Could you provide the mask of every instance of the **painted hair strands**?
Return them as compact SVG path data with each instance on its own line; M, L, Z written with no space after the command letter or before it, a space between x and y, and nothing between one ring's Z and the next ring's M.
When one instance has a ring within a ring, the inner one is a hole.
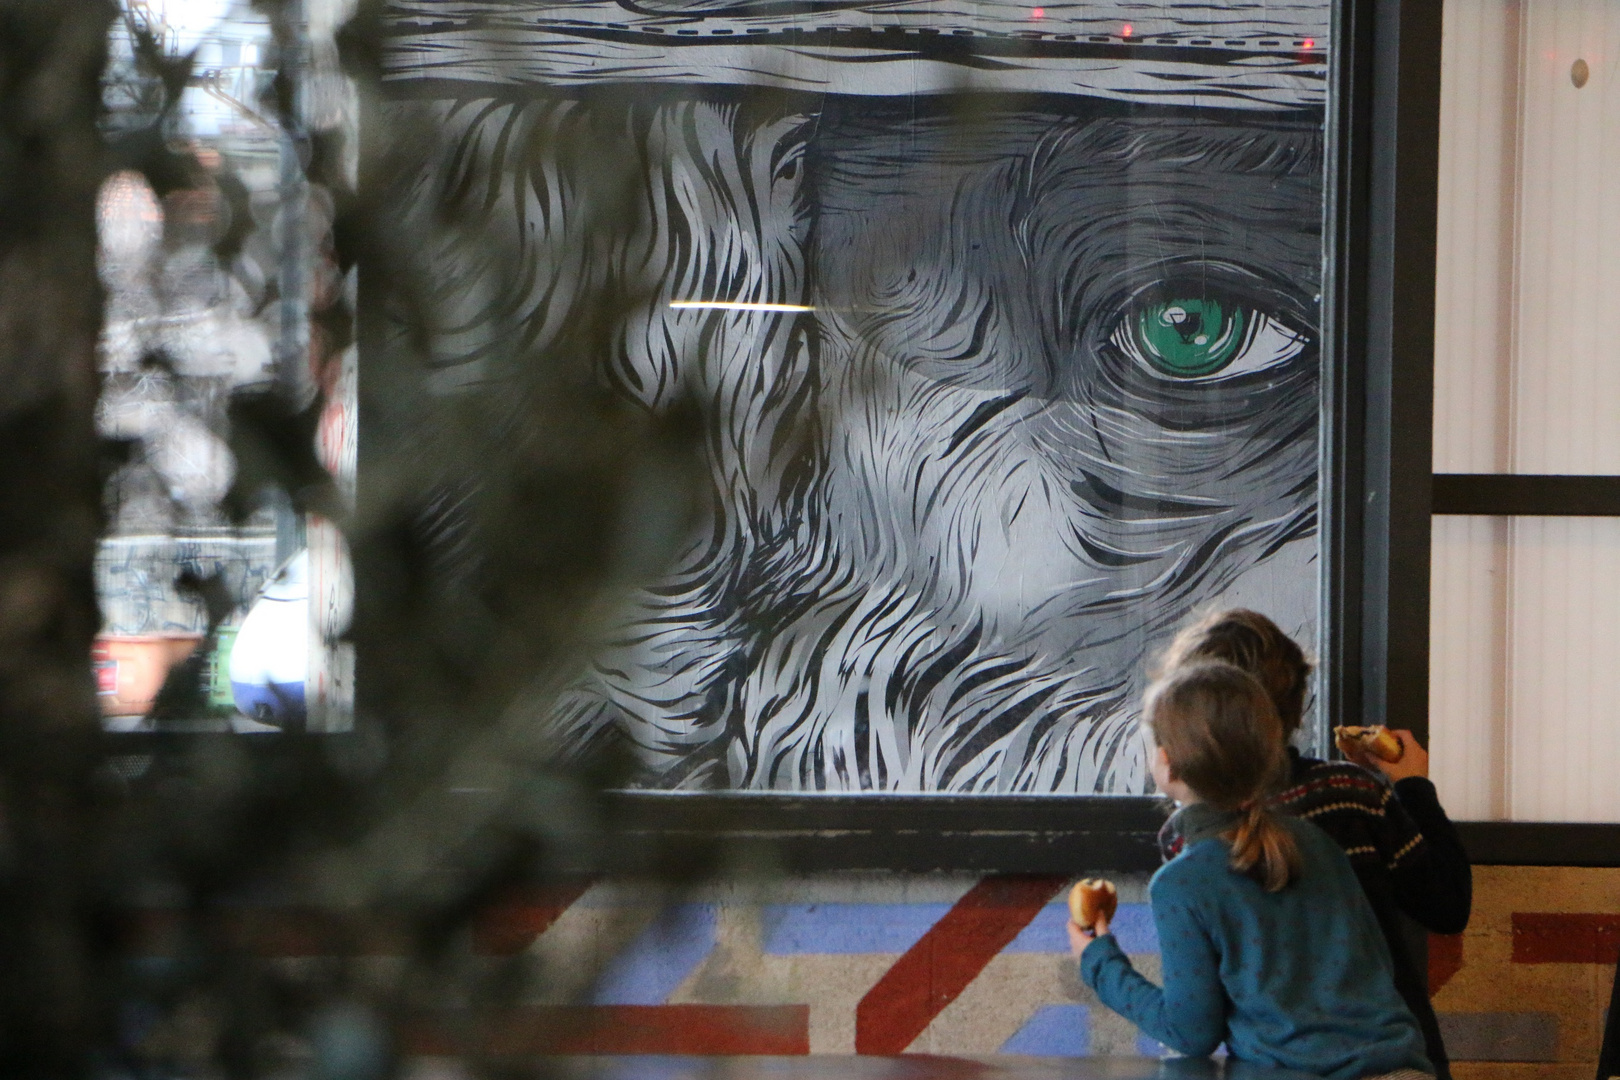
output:
M1268 806L1268 799L1287 772L1282 726L1270 696L1255 678L1231 663L1203 661L1172 669L1150 689L1144 714L1158 746L1165 750L1172 775L1214 808L1239 814L1235 823L1222 834L1231 846L1230 869L1254 878L1268 891L1281 891L1299 873L1300 857L1293 837Z

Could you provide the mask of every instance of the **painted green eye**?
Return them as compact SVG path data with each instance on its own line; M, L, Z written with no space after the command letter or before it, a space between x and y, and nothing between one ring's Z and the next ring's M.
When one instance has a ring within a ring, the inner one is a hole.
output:
M1152 298L1143 298L1127 305L1109 341L1155 377L1177 381L1210 381L1255 373L1283 364L1303 351L1309 339L1256 307L1225 298L1177 296L1167 290Z
M1212 299L1175 299L1166 302L1146 304L1135 312L1131 328L1142 356L1165 374L1175 377L1196 377L1211 374L1224 368L1242 350L1249 313L1242 308L1227 307Z

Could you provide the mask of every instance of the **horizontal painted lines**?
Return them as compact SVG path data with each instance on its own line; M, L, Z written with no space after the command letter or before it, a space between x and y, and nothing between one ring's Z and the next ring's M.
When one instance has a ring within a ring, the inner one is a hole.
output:
M1050 953L1067 954L1070 948L1066 929L1070 916L1066 902L1047 904L1003 951L1010 953ZM1123 951L1129 954L1159 953L1160 948L1150 906L1143 903L1120 904L1110 925L1110 930Z
M1438 993L1463 966L1463 934L1444 935L1431 933L1428 938L1428 988L1431 997Z
M668 307L675 310L708 310L803 313L816 311L814 307L800 304L732 301L706 301L685 300L669 302Z
M769 905L763 911L763 952L768 955L861 954L903 953L910 950L953 906L945 903L826 903ZM1066 903L1058 902L1045 905L1005 948L1004 953L1026 954L1031 953L1066 954L1069 950L1066 927L1069 916ZM1130 954L1158 953L1159 944L1148 904L1121 904L1110 927L1123 949Z
M1516 913L1512 915L1513 963L1578 963L1615 964L1620 958L1620 915L1576 913Z
M835 955L904 953L913 947L953 906L946 903L826 903L768 905L762 911L763 953L777 956L831 954Z
M861 1000L856 1011L855 1049L858 1054L901 1054L949 1003L955 1000L974 978L1038 916L1068 879L1049 876L993 876L983 879L959 899L944 916L913 945Z
M476 916L473 925L473 943L475 952L486 955L513 956L524 951L588 890L589 882L573 885L509 891L498 898Z
M1039 1056L1059 1056L1076 1057L1089 1056L1091 1047L1090 1032L1090 1008L1077 1004L1057 1004L1040 1007L999 1049L999 1053Z
M675 991L709 956L716 944L717 907L712 904L676 904L663 909L655 920L615 956L601 976L592 994L592 1001L598 1005L661 1006Z
M273 907L243 907L207 912L202 918L229 947L265 959L295 959L321 957L381 957L409 955L411 948L411 927L404 919L367 912L347 912L293 906ZM164 909L147 909L132 916L132 952L140 957L176 956L186 948L184 937L192 931L181 912Z
M406 1054L414 1056L447 1057L467 1054L479 1057L523 1057L564 1054L808 1055L809 1006L664 1005L660 1006L541 1006L510 1008L487 1014L422 1014L407 1024L401 1038Z
M319 908L294 905L277 906L242 904L209 909L203 917L231 947L268 960L325 957L388 957L409 955L413 951L416 927L408 918L385 912ZM473 952L489 956L512 956L524 951L589 889L589 883L508 891L477 913L472 922ZM171 956L182 947L181 935L187 932L186 920L180 911L157 908L137 911L130 916L134 953L144 956Z
M1558 1060L1558 1015L1548 1012L1459 1012L1438 1014L1437 1018L1447 1051L1453 1062L1550 1062Z

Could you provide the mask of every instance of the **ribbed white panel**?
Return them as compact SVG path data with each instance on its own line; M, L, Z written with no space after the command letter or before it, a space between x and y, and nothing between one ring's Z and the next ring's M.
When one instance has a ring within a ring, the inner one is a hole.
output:
M1620 5L1611 0L1535 0L1525 7L1519 197L1518 323L1512 471L1527 473L1620 473L1620 353L1613 324L1616 297L1620 295ZM1574 87L1570 71L1575 60L1585 59L1591 76L1584 88Z
M1432 532L1430 728L1431 774L1443 803L1455 819L1491 820L1507 817L1505 780L1506 746L1505 716L1507 675L1505 622L1508 558L1506 518L1436 517Z
M1434 467L1436 472L1499 472L1509 470L1514 335L1515 210L1520 49L1520 5L1512 0L1446 0L1444 15L1437 241ZM1506 605L1508 570L1506 519L1436 517L1432 532L1430 725L1431 775L1449 812L1459 819L1487 820L1506 817Z
M1620 821L1620 658L1615 647L1620 634L1620 518L1518 518L1513 524L1509 642L1508 814L1516 821Z
M1620 292L1620 2L1609 0L1446 0L1442 84L1440 206L1437 273L1435 470L1620 474L1620 348L1608 326ZM1620 822L1620 519L1472 519L1440 517L1434 520L1431 651L1431 772L1456 817ZM1584 88L1573 85L1571 67L1583 59L1590 74Z
M1509 469L1507 432L1513 336L1514 180L1517 167L1519 4L1513 0L1447 0L1444 11L1437 237L1434 466L1436 472L1501 472Z

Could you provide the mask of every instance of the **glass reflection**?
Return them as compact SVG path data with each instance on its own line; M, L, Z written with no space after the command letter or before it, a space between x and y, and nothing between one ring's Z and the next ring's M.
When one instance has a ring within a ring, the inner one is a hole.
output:
M109 730L288 730L304 726L304 687L309 631L303 518L270 496L245 521L233 524L224 507L237 470L228 446L227 408L234 393L276 385L306 397L312 393L304 284L312 216L304 211L308 191L287 181L298 174L293 141L265 104L278 53L267 21L249 7L216 0L126 0L113 27L104 95L109 141L162 143L181 174L162 192L163 170L117 171L102 187L98 209L100 274L106 291L98 427L119 458L103 491L107 527L94 567L104 620L92 657L103 715ZM140 56L144 43L166 63L192 62L176 99Z

